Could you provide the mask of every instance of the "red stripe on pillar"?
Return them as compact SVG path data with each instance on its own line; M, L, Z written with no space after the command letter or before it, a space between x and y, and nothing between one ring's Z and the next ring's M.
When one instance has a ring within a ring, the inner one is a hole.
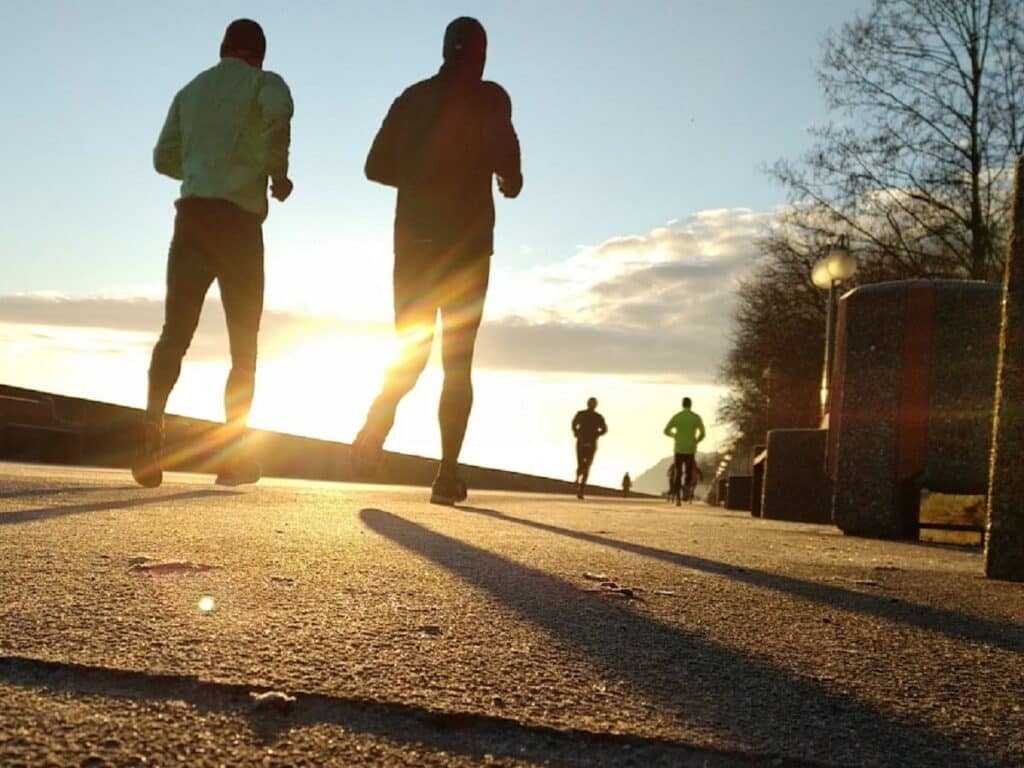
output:
M926 462L931 370L934 336L935 289L932 281L920 280L908 285L905 301L905 328L903 350L903 365L900 382L900 396L897 415L896 478L902 480L923 472Z

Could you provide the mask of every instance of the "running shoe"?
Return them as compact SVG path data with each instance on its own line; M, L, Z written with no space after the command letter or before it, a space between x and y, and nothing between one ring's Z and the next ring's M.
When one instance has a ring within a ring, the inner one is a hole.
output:
M221 468L214 482L218 485L233 487L245 484L257 483L262 478L262 471L259 463L250 459L241 459Z
M352 474L359 480L372 480L378 475L383 457L383 440L375 438L364 428L357 436L351 447L350 457Z
M136 437L137 442L135 459L131 467L133 477L138 484L144 487L151 488L160 486L163 478L162 465L162 456L164 437L163 425L154 421L146 420L138 423Z
M433 483L430 503L441 505L451 506L458 502L466 501L467 496L467 488L465 482L456 476L443 476L439 474Z

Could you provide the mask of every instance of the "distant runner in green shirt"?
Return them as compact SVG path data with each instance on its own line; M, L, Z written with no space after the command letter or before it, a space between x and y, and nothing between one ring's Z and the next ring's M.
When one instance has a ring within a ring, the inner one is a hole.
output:
M674 438L674 475L673 482L678 485L682 479L681 470L685 466L685 480L682 484L682 489L688 500L692 494L693 480L696 471L695 454L699 443L704 439L706 433L702 418L691 410L692 402L688 396L682 399L682 410L674 415L665 426L664 435ZM681 503L678 493L679 487L673 489L675 493L677 506Z

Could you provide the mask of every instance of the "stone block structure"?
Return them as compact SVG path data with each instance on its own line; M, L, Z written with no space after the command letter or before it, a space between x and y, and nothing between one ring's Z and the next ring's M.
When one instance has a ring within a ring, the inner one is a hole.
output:
M770 519L815 523L832 523L832 483L825 470L827 429L777 429L768 432L768 447L765 457L761 516Z
M834 480L833 521L846 533L883 538L916 539L918 535L918 509L921 488L948 493L984 493L987 486L994 395L1001 292L996 284L972 281L938 280L911 280L860 286L840 298L828 450L829 473Z
M717 506L725 506L728 487L728 478L724 476L719 476L714 480L715 486L714 504Z
M730 510L751 511L752 479L752 475L730 475L726 486L725 507Z

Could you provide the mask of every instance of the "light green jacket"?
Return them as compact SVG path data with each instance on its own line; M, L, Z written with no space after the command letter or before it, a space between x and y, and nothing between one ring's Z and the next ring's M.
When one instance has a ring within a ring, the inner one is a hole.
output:
M291 118L294 107L288 87L280 75L253 67L240 59L225 57L215 66L199 74L175 96L154 151L154 167L160 173L182 181L180 197L216 198L231 201L243 209L265 217L267 213L267 179L287 176Z
M670 419L664 430L664 434L674 438L674 452L682 454L695 454L698 443L705 437L705 428L701 417L689 409L684 408Z

